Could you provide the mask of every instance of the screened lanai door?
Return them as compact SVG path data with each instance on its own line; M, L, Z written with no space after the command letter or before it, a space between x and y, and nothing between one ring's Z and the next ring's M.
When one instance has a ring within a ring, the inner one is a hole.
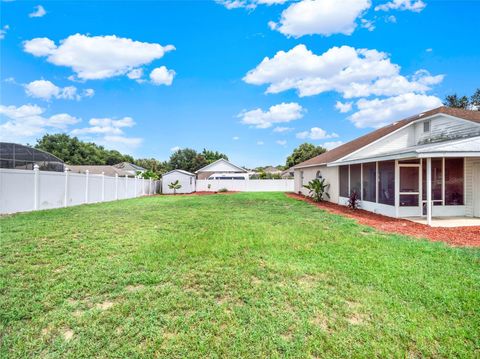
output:
M400 217L418 216L422 215L421 187L422 183L421 174L421 169L419 161L412 161L408 163L399 163L399 213Z

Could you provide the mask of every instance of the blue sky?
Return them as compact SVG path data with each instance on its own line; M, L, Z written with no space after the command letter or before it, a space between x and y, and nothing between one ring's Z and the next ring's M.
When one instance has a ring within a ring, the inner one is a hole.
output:
M174 148L214 149L224 152L237 164L248 166L282 164L294 148L305 141L332 147L350 140L385 124L438 105L447 93L471 94L480 84L480 49L478 45L480 6L478 1L352 0L338 1L228 0L224 1L139 1L131 2L97 1L74 2L64 1L1 1L0 139L31 144L45 133L65 132L140 157L168 158Z

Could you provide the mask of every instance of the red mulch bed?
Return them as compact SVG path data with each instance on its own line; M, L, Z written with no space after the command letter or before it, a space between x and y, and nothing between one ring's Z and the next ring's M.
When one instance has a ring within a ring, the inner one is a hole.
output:
M425 238L434 241L442 241L454 246L463 246L480 247L480 226L444 228L432 227L402 219L393 218L362 210L351 211L348 207L328 202L317 203L304 196L288 192L288 196L295 199L305 201L329 212L346 216L355 219L359 224L370 226L378 230L391 233L395 233L413 236L419 238Z

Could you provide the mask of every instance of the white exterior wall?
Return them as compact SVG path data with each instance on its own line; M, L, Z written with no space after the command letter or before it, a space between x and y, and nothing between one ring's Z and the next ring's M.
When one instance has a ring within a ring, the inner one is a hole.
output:
M465 215L470 217L474 216L474 211L475 207L480 209L480 196L475 193L476 189L480 188L479 184L475 182L474 174L473 172L474 166L480 166L480 158L466 158L465 163ZM473 202L476 201L476 203Z
M88 175L88 186L87 184L87 174L26 170L0 169L0 214L5 214L78 205L80 204L101 202L124 198L131 198L149 194L154 194L158 185L157 181L129 178L130 179L110 177L99 175ZM118 197L116 196L117 182L118 180Z
M384 153L390 153L423 143L429 139L437 140L441 139L448 140L465 137L471 137L480 135L480 124L465 120L443 115L438 115L426 120L420 120L385 137L350 155L345 157L344 160L356 159L360 158L369 157ZM430 123L430 132L423 133L423 123L428 120Z
M338 203L339 199L339 176L338 178L339 168L337 167L316 166L312 167L308 167L299 169L295 169L294 174L294 180L295 182L294 189L296 193L300 192L305 195L309 195L309 191L302 186L308 184L308 182L316 178L318 170L320 171L320 175L324 178L327 184L329 184L328 192L331 198L326 198L324 199L334 203ZM303 171L303 183L301 183L301 171Z
M229 191L252 192L294 192L294 180L288 179L272 179L270 180L197 180L197 191L205 191L216 192L221 189L225 188Z
M181 172L175 172L177 171L167 174L162 177L162 194L173 194L174 190L169 188L169 184L178 180L181 186L182 187L175 192L181 194L191 193L196 191L196 181L195 177L185 174Z

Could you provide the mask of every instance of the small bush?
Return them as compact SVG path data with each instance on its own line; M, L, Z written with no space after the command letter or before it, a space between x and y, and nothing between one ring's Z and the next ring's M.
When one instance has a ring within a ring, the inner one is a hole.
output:
M329 186L330 185L325 182L325 179L319 179L317 178L312 180L308 183L309 184L302 186L309 190L309 197L313 199L316 203L322 201L324 196L328 198L330 198L329 194L328 194L327 190Z
M226 188L221 188L217 191L220 193L224 192L228 192L228 189Z
M356 209L360 208L360 198L357 192L355 191L353 191L350 195L348 201L348 207L353 210L358 210Z

